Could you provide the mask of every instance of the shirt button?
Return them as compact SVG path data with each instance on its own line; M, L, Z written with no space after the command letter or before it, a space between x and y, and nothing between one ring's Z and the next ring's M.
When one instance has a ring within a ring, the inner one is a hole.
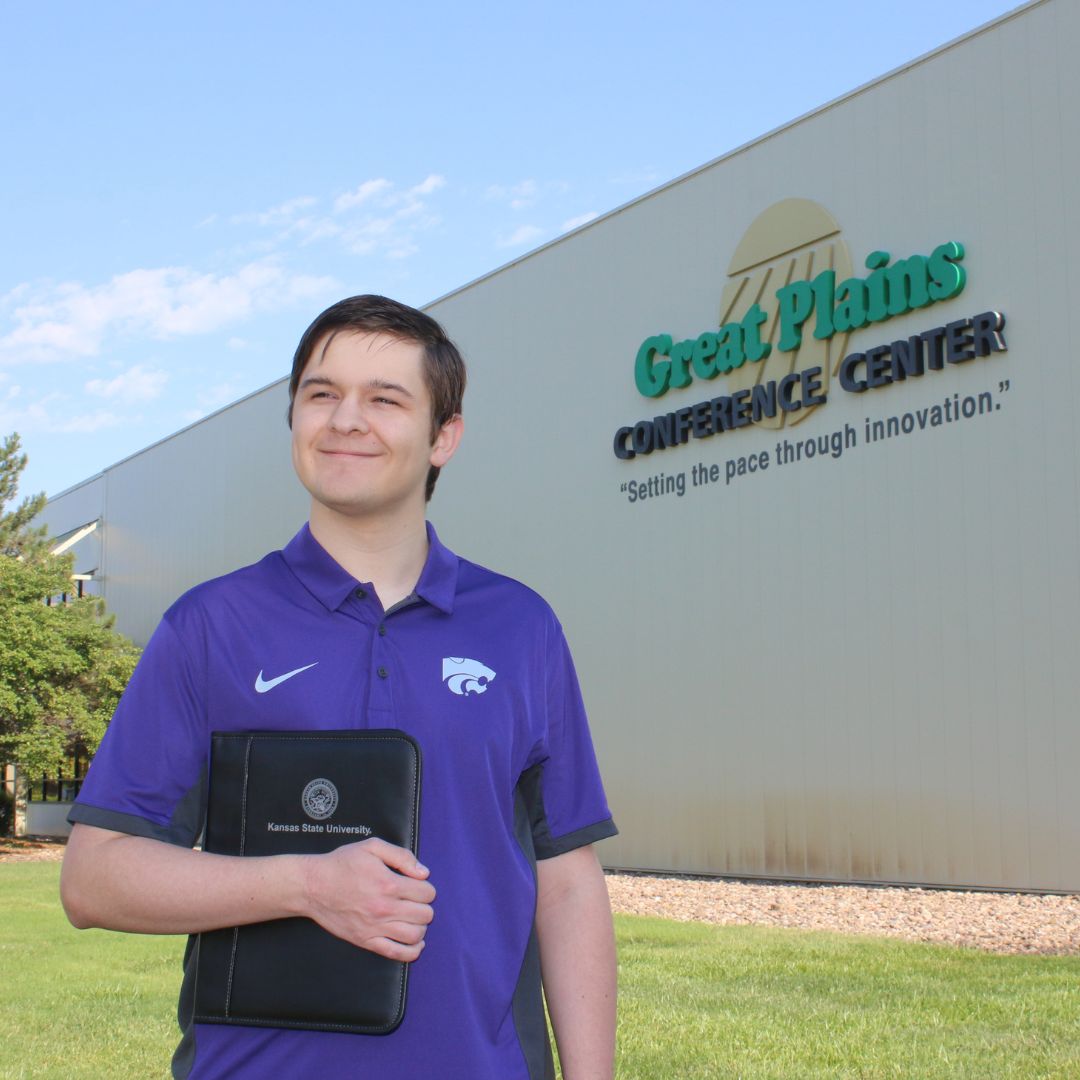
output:
M354 592L354 596L359 600L363 600L367 597L367 592L363 587L358 587Z
M386 667L382 666L378 668L378 672L379 677L384 679L388 677L388 671Z
M378 628L378 632L380 636L385 636L387 632L385 624L381 624Z

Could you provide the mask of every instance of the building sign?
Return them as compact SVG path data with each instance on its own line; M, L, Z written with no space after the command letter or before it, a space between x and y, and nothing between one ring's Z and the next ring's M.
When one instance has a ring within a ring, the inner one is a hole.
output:
M876 250L865 258L866 275L852 275L850 257L835 220L823 208L808 200L788 199L768 209L750 226L731 260L718 327L678 341L669 333L654 334L641 343L634 362L634 381L641 395L652 399L726 374L729 392L620 427L612 440L615 457L625 460L752 425L779 428L799 422L827 402L832 378L844 392L861 393L1005 350L1004 315L994 310L945 321L898 340L882 341L856 353L846 351L849 334L959 296L966 282L964 245L954 239L937 245L928 255L915 254L893 261L889 253Z

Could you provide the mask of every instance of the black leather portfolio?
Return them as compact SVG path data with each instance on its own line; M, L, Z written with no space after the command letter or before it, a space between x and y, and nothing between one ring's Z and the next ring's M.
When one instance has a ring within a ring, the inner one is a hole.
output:
M239 856L325 853L343 844L376 837L417 852L421 762L420 749L411 737L395 729L306 732L270 731L213 733L204 851ZM351 945L307 918L289 918L202 933L197 941L194 1021L377 1034L387 1034L399 1025L404 1014L408 965Z

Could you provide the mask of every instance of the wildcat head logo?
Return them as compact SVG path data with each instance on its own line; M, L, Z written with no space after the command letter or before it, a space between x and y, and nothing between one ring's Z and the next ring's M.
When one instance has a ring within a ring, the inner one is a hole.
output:
M315 820L323 820L330 817L338 807L339 795L336 787L330 780L323 778L318 778L309 782L304 789L301 801L304 812L311 818Z
M484 693L489 683L496 677L496 673L478 661L466 658L450 657L442 659L442 680L455 695L464 696Z

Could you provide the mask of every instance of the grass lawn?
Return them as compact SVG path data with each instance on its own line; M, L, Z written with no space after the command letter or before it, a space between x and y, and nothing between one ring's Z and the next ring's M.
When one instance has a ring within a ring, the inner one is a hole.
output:
M854 1078L1080 1078L1080 957L1003 957L967 950L838 935L740 927L723 928L619 916L620 970L619 1080ZM0 1016L0 1079L139 1080L165 1076L176 1039L175 1005L183 940L73 930L66 924L57 899L58 864L50 863L0 864L0 960L7 990Z
M0 863L0 964L5 988L4 1006L0 1011L0 1076L5 1080L44 1078L58 1080L137 1080L167 1076L169 1062L178 1037L175 1016L184 939L73 930L58 903L59 864L54 862Z
M620 959L620 1079L625 1080L712 1078L909 1078L913 1080L1009 1078L1080 1078L1080 957L999 956L968 949L912 944L888 939L750 927L714 927L624 916L618 920Z

